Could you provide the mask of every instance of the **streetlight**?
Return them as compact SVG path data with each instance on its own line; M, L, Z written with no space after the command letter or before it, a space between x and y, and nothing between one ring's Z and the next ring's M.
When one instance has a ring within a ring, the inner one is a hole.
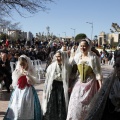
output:
M74 30L74 40L75 38L75 30L77 29L72 28L70 29Z
M60 34L58 34L59 36L59 41L60 39Z
M91 27L92 27L91 35L91 39L92 41L93 29L93 22L85 22L92 25Z
M65 34L65 41L66 39L66 32L62 32Z

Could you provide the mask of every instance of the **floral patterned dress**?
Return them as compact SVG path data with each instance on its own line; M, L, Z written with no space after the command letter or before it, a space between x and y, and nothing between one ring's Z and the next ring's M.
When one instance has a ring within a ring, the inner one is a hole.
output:
M83 61L81 60L77 66L78 72L79 70L79 75L77 79L77 82L76 82L72 92L71 95L69 103L68 111L67 120L84 120L85 117L87 113L91 100L94 96L98 90L98 82L95 77L95 75L90 65L89 66L89 61Z

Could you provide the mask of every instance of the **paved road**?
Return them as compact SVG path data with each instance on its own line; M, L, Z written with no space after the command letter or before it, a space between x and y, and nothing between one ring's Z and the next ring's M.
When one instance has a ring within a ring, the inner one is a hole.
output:
M8 106L11 93L7 93L6 90L3 90L3 95L1 100L0 98L0 120L3 120L3 118L7 109ZM113 68L112 66L108 65L103 65L101 66L102 68L103 77L105 78L112 72ZM35 88L38 94L40 102L42 103L42 94L44 82L44 80L42 80L40 84L36 84L35 87ZM45 67L45 63L43 63L42 66Z

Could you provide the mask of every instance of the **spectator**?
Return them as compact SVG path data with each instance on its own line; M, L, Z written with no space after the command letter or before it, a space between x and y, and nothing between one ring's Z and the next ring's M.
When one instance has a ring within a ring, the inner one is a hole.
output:
M7 59L7 55L6 51L1 51L0 62L0 71L1 71L3 75L5 85L4 83L4 87L6 87L8 94L10 91L10 86L12 82L11 73L10 61Z

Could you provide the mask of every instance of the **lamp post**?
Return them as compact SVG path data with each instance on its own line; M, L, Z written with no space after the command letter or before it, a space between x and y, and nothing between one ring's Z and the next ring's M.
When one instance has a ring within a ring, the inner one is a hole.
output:
M60 34L58 34L59 36L59 41L60 39Z
M93 29L93 22L85 22L92 25L91 28L92 26L91 35L91 39L92 41Z
M65 34L65 41L66 39L66 32L62 32Z
M74 30L74 40L75 38L75 33L76 29L72 28L70 29Z

